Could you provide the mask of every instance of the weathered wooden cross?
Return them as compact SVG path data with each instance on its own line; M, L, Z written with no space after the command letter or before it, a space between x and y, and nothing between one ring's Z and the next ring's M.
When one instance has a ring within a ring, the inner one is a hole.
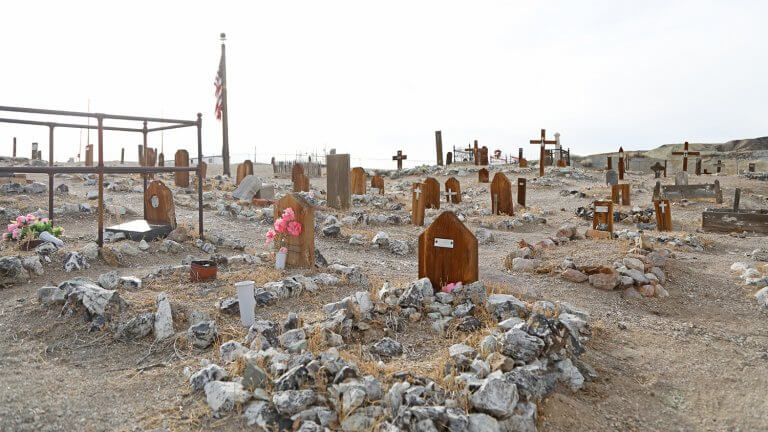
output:
M546 133L546 129L541 129L541 138L538 140L530 140L529 144L536 144L540 145L540 150L539 175L544 177L544 168L546 156L545 145L556 145L557 141L553 140L549 140L549 141L545 139Z
M397 169L398 171L402 169L402 161L407 159L407 155L403 155L401 150L398 150L396 155L392 156L392 160L397 162Z
M660 178L661 174L661 172L665 170L665 167L662 165L657 161L654 165L649 168L654 171L655 178Z
M655 213L656 217L657 229L659 231L672 231L671 212L670 201L667 199L663 199L661 200L654 200Z
M412 188L412 211L411 220L414 225L419 226L423 226L424 220L425 209L424 200L424 196L421 189L422 183L413 183Z
M689 143L686 141L684 144L684 150L681 152L673 152L670 154L675 155L682 155L683 157L683 165L682 170L687 172L688 162L688 156L691 155L700 155L700 152L696 151L689 151Z

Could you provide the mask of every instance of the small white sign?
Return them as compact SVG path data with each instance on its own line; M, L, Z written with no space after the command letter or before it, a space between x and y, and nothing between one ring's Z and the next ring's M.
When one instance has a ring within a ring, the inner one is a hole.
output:
M519 179L518 184L522 186L523 184L524 186L525 182L524 180L520 180Z
M595 211L597 213L608 213L608 206L596 206Z
M446 248L453 248L454 242L453 240L449 239L435 238L434 241L434 245L435 247Z

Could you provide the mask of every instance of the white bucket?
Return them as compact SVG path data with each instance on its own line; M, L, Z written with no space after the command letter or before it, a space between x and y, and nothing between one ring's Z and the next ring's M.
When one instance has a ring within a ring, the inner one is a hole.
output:
M39 239L46 242L52 243L57 247L62 247L65 243L60 239L54 236L50 233L46 231L42 232L38 235Z
M277 252L276 257L275 265L275 269L276 269L280 270L285 269L287 257L287 252Z
M236 282L235 285L239 306L241 322L244 327L250 327L253 323L255 319L255 306L256 306L254 294L254 281L242 281L240 282Z

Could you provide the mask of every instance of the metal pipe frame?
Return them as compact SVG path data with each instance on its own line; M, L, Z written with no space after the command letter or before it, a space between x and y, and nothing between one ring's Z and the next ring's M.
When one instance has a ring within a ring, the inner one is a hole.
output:
M140 173L144 179L144 194L146 194L148 174L193 171L197 173L198 183L198 217L200 238L204 239L203 213L202 144L202 114L198 113L195 121L94 113L0 106L0 111L34 114L97 118L97 125L53 122L7 118L0 118L0 123L8 123L41 126L47 126L49 130L49 163L47 167L0 167L0 173L37 173L48 174L48 216L51 221L54 217L53 205L54 199L54 175L60 173L98 173L98 246L103 247L104 223L104 174L123 174ZM198 163L196 167L146 167L147 147L147 135L151 132L180 128L197 127L197 137ZM94 167L57 167L53 165L54 157L54 131L55 127L93 129L98 130L98 165ZM103 132L105 131L142 132L143 140L144 160L140 167L110 167L104 166L103 154L104 142ZM140 121L144 123L141 129L103 125L105 119ZM147 122L166 123L166 126L147 128ZM146 199L144 205L144 213L146 218Z

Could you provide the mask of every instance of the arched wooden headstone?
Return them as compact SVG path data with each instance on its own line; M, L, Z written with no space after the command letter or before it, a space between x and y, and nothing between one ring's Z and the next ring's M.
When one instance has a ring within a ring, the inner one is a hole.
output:
M660 200L654 200L655 213L657 226L657 231L671 231L672 229L671 208L669 199L662 199Z
M612 192L611 199L613 203L621 205L630 205L630 189L629 184L617 184L612 186Z
M421 183L413 183L412 188L412 196L411 219L412 223L417 226L423 226L424 222L425 208L424 200L424 196L422 188L423 184Z
M238 165L236 173L236 185L239 185L244 178L249 175L253 175L253 163L249 160L245 160L244 162Z
M445 182L445 189L446 201L449 203L457 204L461 202L461 191L460 182L456 178L452 177Z
M157 153L156 149L147 147L146 164L146 166L152 167L156 166L157 158Z
M429 278L435 291L440 291L442 287L450 283L459 282L466 284L478 281L478 243L476 238L472 233L458 218L453 212L445 211L437 217L433 223L419 236L418 245L418 270L419 278L425 277Z
M150 182L144 195L145 209L145 219L149 224L166 225L170 225L172 228L176 228L176 218L173 197L170 189L160 180L155 180Z
M432 177L428 177L423 183L422 190L424 194L424 198L425 208L440 209L440 185L436 179Z
M487 169L483 168L478 171L478 182L481 183L488 183L489 181L489 173Z
M491 183L491 200L492 214L497 215L503 214L512 216L514 214L511 188L511 184L507 177L502 172L497 172L494 177Z
M518 188L517 201L521 206L526 207L526 191L527 179L522 177L517 179Z
M201 174L200 174L203 180L206 178L207 172L207 163L203 162L205 161L200 161L199 164L201 170Z
M328 155L326 159L327 167L327 200L328 206L340 210L350 208L350 161L349 154L336 154L334 155Z
M176 151L175 156L175 167L189 167L189 155L187 150L181 149ZM183 187L185 188L189 186L189 172L187 171L180 172L175 172L175 185L178 187Z
M301 180L301 176L305 174L303 165L297 162L293 164L291 176L292 181L294 184L298 181L296 180Z
M300 172L295 175L297 175L293 182L293 192L309 192L309 177Z
M366 174L363 168L359 167L356 167L351 170L349 179L350 183L350 193L354 195L364 195L366 192Z
M453 162L453 153L451 152L447 152L446 157L446 165L451 165Z
M315 264L314 208L313 206L295 194L288 194L275 203L274 208L274 216L275 220L280 217L285 209L289 207L293 209L295 214L295 220L302 224L302 229L301 234L297 237L288 235L286 245L288 251L286 263L286 267L301 268L310 268Z
M158 156L158 166L162 167L166 166L164 164L165 159L164 158L164 154L161 152Z
M377 175L372 177L371 182L371 188L373 189L377 189L379 194L383 195L385 193L384 190L384 181L383 177Z
M480 148L480 165L488 166L487 165L489 164L488 151L488 147L484 146Z

